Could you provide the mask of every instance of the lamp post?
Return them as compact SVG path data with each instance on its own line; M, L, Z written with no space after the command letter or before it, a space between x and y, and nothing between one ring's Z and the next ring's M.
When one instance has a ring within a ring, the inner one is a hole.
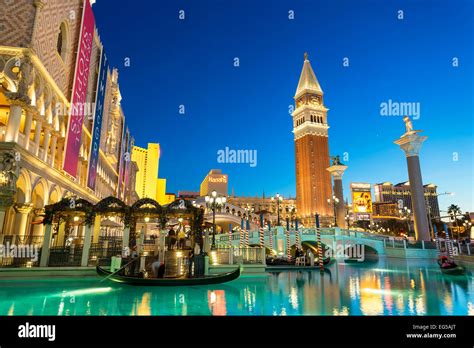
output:
M249 246L249 238L251 215L252 214L254 213L254 208L249 204L248 203L246 209L245 207L245 212L244 217L246 217L245 221L244 222L244 234L245 232L244 239L244 244L247 249Z
M334 194L332 197L332 201L329 197L327 200L327 201L330 206L332 202L333 206L334 220L334 223L335 227L338 227L337 220L337 212L336 208L338 203L340 202L339 198L337 198Z
M464 228L464 232L465 230L466 232L467 237L469 237L469 235L472 224L471 222L466 220L463 224Z
M227 197L218 195L216 191L214 190L211 194L210 196L205 196L206 207L212 210L213 218L213 227L212 242L211 249L214 250L215 248L215 242L216 228L215 217L216 209L222 207L226 202L226 198Z
M271 199L272 201L276 201L277 205L277 226L280 226L280 202L283 201L283 197L278 193L277 192L276 196L272 196Z
M437 218L431 215L431 206L428 199L428 196L426 196L426 204L428 211L428 215L430 228L432 239L434 240L435 238L433 226L433 221L432 223L433 218ZM450 196L454 195L453 193L449 192L443 192L445 193L441 193L433 195L434 197L438 197L444 195L450 195Z
M407 225L407 236L409 235L410 231L410 222L409 224L410 218L411 210L406 207L402 208L404 209L399 209L399 213L402 218L405 219L406 219Z
M296 209L296 208L294 205L290 204L290 205L286 207L286 215L290 217L291 227L293 228L295 223Z
M350 215L348 212L345 217L348 230L349 229L350 229L351 226L350 221Z

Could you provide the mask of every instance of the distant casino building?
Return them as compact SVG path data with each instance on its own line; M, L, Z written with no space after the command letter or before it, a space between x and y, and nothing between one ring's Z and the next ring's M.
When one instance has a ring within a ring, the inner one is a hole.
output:
M23 0L19 1L3 1L0 7L0 243L6 235L18 235L23 242L28 236L41 237L43 232L42 217L45 206L56 202L68 196L86 199L92 203L111 195L119 197L131 205L136 197L133 181L138 167L129 160L134 141L126 125L117 70L109 68L104 48L96 28L93 13L88 0Z
M389 182L380 183L374 185L374 190L376 202L387 203L396 203L398 208L406 207L412 211L412 203L410 189L410 185L408 181L394 185ZM424 185L424 193L426 202L431 212L431 216L435 218L440 216L440 213L438 201L437 186L433 184Z
M209 195L215 190L219 195L228 196L228 175L222 173L222 171L218 169L212 169L204 179L200 186L200 196L204 196Z
M398 205L397 203L393 202L374 202L373 205L373 212L372 217L381 219L384 218L388 219L391 218L399 218L400 216Z
M136 175L135 186L136 191L139 198L150 198L156 200L159 204L164 205L174 202L176 194L166 192L167 180L163 178L159 178L159 166L161 154L161 148L159 143L148 143L147 148L143 148L136 146L133 147L132 161L136 163L138 170Z
M132 160L137 163L139 170L136 176L135 189L140 198L150 198L155 199L157 192L157 180L159 171L160 149L160 145L156 143L149 143L146 149L136 146L133 149Z

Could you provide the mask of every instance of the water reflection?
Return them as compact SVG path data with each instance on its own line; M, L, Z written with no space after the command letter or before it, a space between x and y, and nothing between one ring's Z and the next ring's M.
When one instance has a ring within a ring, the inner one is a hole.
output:
M456 277L443 275L435 264L422 261L382 260L375 265L337 263L332 265L329 271L322 274L316 271L275 272L262 277L243 277L231 283L206 287L180 287L176 288L134 287L110 283L100 283L98 278L61 281L0 281L0 315L195 315L338 315L474 315L474 281L472 276Z

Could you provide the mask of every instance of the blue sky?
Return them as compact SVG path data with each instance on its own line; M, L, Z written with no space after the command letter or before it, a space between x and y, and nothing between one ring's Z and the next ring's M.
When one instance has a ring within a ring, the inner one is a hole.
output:
M289 112L303 63L303 53L307 51L315 73L325 93L325 103L328 109L330 151L332 155L348 153L348 168L344 177L345 191L348 195L350 182L401 182L407 180L405 155L393 142L405 131L402 116L380 116L380 104L389 100L420 103L420 118L414 121L414 128L423 130L427 138L420 156L424 183L437 183L439 192L455 192L454 197L440 197L441 210L451 203L459 204L463 211L473 210L473 24L474 2L467 0L421 1L338 0L334 1L282 0L120 1L119 7L108 0L98 0L93 8L100 34L110 61L119 69L124 111L137 145L144 146L149 142L160 142L162 149L159 176L168 179L168 191L195 190L210 169L219 168L229 175L230 185L238 195L274 194L295 195L294 147L291 118ZM233 149L258 150L257 166L217 163L217 151L227 146ZM185 21L178 18L180 9L185 11ZM124 67L124 58L130 58L131 67ZM344 57L349 58L349 67L342 66ZM179 105L185 105L185 115L179 113ZM294 20L287 18L290 10L294 10ZM240 67L233 67L236 56L240 61ZM458 58L459 66L453 67L453 57ZM398 19L399 10L403 11L403 20Z

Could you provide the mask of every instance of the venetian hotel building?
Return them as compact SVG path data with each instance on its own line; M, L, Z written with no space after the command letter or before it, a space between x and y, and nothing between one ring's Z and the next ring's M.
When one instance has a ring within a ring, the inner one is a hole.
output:
M118 70L109 69L103 47L98 34L89 0L17 0L2 2L0 6L0 243L8 236L19 236L18 242L28 242L29 237L41 237L43 233L42 216L45 206L69 196L86 199L92 203L111 195L124 199L129 205L136 197L134 182L136 166L123 158L129 157L134 142L125 124L125 118L121 105L122 98L118 82ZM84 102L83 111L70 107Z

